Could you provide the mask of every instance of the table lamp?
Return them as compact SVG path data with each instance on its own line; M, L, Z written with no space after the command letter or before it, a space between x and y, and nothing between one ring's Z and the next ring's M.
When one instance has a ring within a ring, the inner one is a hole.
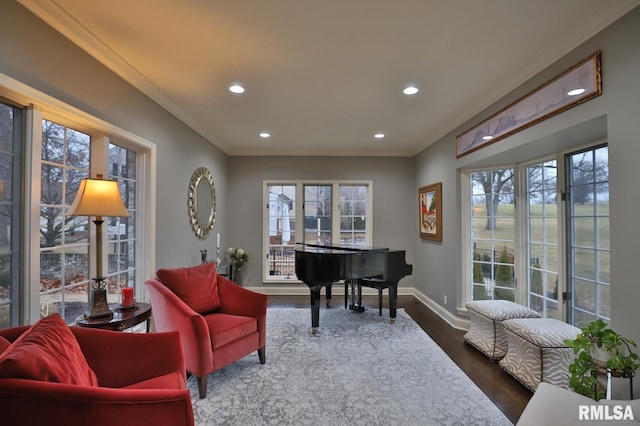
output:
M89 319L107 316L112 314L107 302L107 295L106 282L102 272L102 232L103 216L120 217L130 217L128 212L122 201L117 181L102 179L102 175L98 174L96 178L87 178L82 180L75 199L69 210L68 215L73 216L95 216L96 234L96 277L92 279L89 291L88 308L84 315Z

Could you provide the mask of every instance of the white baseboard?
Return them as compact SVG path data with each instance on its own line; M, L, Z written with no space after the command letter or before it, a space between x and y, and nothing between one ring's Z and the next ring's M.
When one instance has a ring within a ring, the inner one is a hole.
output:
M398 287L398 295L408 295L413 296L454 328L466 331L469 329L469 319L454 315L418 290L413 287ZM245 287L250 290L260 293L270 295L305 296L309 296L309 291L308 287L299 285L275 286ZM344 286L341 284L335 284L332 289L332 297L344 297ZM378 295L377 290L370 288L363 288L363 295Z
M470 324L468 319L457 316L453 314L431 299L418 290L414 288L413 291L413 296L417 299L427 307L439 316L450 325L454 328L466 331L468 330Z

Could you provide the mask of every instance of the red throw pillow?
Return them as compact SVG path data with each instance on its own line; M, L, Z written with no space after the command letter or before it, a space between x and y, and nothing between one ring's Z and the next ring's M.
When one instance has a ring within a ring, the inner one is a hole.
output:
M24 333L0 355L0 377L9 378L15 378L91 386L98 386L98 381L95 374L88 364L81 350L78 342L68 326L58 313L41 319Z
M6 350L11 344L12 343L2 336L0 336L0 354Z
M195 311L201 314L205 314L219 309L221 305L218 293L216 266L214 263L206 263L199 266L170 269L161 269L157 271L158 278L182 300Z

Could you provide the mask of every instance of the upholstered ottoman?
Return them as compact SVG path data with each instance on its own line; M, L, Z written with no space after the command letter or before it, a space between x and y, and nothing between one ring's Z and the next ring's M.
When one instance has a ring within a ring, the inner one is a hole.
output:
M499 363L501 368L532 390L536 389L539 383L544 382L556 385L568 389L568 366L571 362L573 355L573 350L564 344L564 339L574 339L581 332L578 328L556 319L541 318L539 319L515 319L507 320L502 323L504 333L508 342L508 350L506 355Z
M465 341L473 346L482 352L492 360L497 361L505 356L507 349L507 342L502 329L502 321L509 319L520 318L539 318L539 314L535 311L522 305L510 301L502 300L485 300L468 302L466 306L470 319L470 326L469 330L464 337Z

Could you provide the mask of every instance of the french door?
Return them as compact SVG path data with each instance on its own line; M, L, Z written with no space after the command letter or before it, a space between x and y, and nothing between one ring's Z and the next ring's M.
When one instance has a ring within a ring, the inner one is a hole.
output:
M567 209L567 239L568 317L568 322L580 327L599 317L606 321L610 319L610 248L609 225L609 180L608 147L604 145L566 155Z

